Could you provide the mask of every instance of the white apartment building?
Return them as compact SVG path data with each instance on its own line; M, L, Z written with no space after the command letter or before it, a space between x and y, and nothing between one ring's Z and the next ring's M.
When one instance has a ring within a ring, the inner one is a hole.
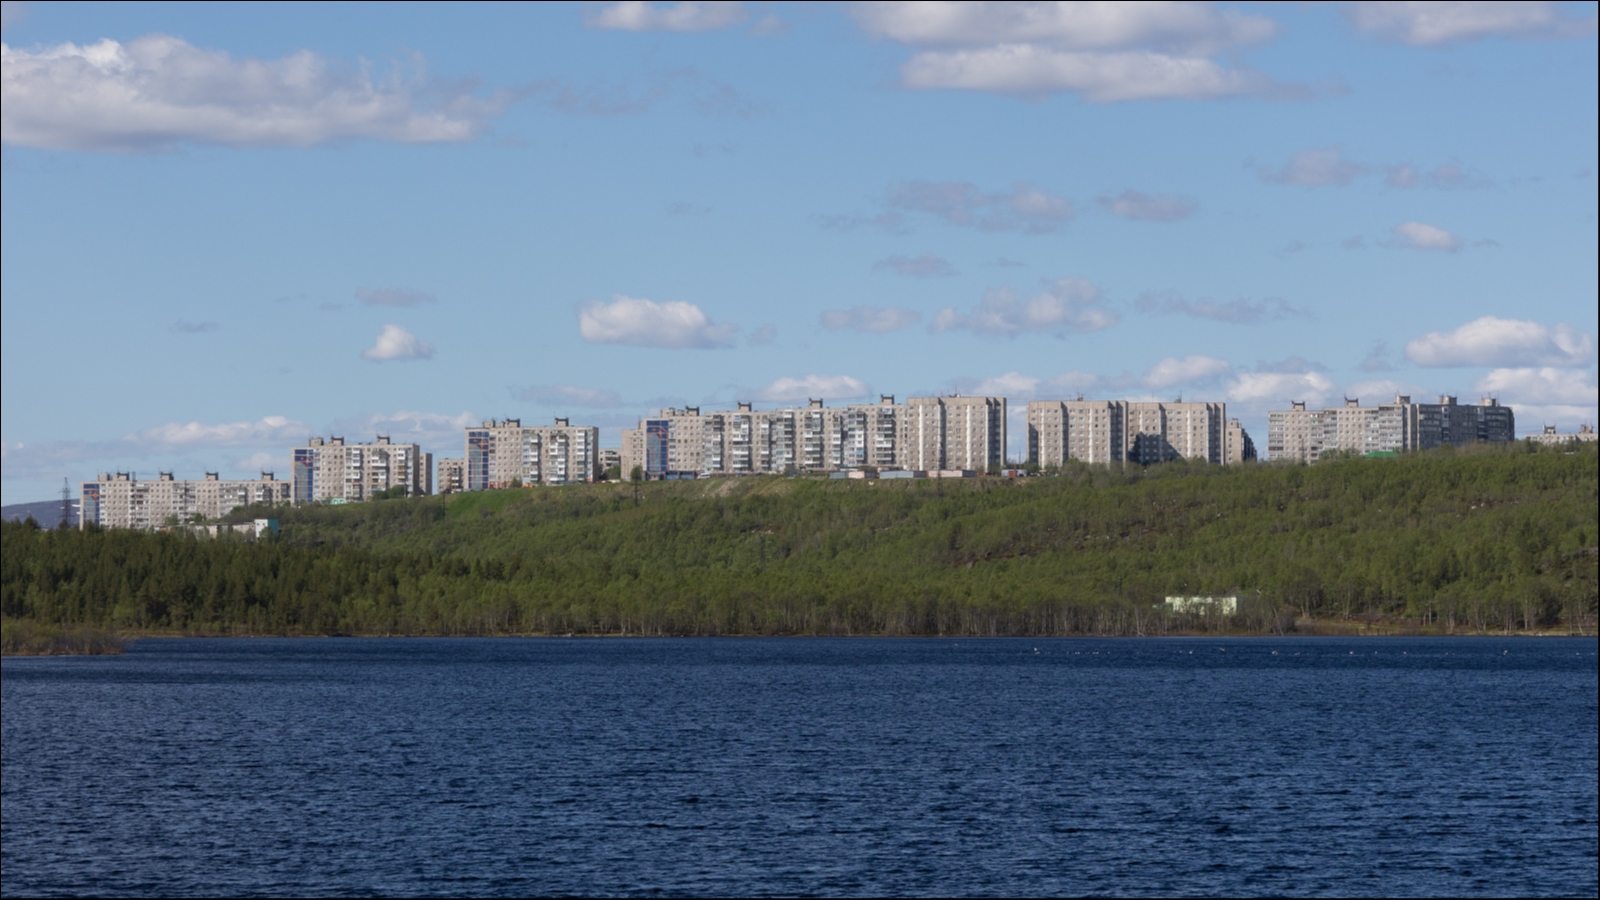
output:
M1514 439L1514 413L1491 398L1485 398L1477 405L1459 405L1455 396L1441 396L1437 404L1413 403L1408 395L1397 395L1394 402L1361 408L1358 398L1347 398L1342 406L1312 410L1303 402L1291 402L1291 409L1270 411L1267 460L1291 460L1307 464L1316 463L1323 454L1335 451L1363 454L1423 450L1447 444L1458 445L1480 441L1505 442Z
M80 483L80 529L90 522L105 528L149 529L188 521L197 516L207 519L218 518L238 507L254 504L285 505L292 502L291 482L276 480L272 473L263 473L258 480L223 480L215 473L206 473L204 480L176 480L172 473L161 473L156 480L139 480L129 473L101 473L97 481Z
M636 467L650 479L767 473L818 472L871 468L916 470L962 468L982 471L1002 465L1005 440L1005 399L992 397L947 397L913 398L902 404L886 394L876 403L827 408L822 400L810 400L807 406L758 411L750 403L738 402L735 410L702 412L699 407L669 408L623 432L620 456L624 478Z
M1558 433L1555 426L1545 425L1541 433L1527 435L1526 439L1539 444L1559 446L1571 442L1593 442L1600 438L1596 433L1593 425L1584 424L1579 426L1578 432Z
M1225 428L1225 464L1236 465L1257 459L1257 452L1253 441L1238 419L1228 419Z
M405 496L425 496L432 493L433 454L423 452L418 444L394 444L388 436L379 435L373 444L347 444L343 437L310 438L307 444L293 449L293 470L294 502L355 502L370 499L375 492L398 487L404 488Z
M1229 433L1224 404L1203 402L1091 401L1081 399L1073 401L1032 401L1028 406L1028 461L1040 467L1063 464L1067 459L1093 463L1130 462L1148 464L1186 458L1221 464L1230 461L1227 442ZM1248 438L1241 427L1237 429L1241 451Z
M522 426L520 419L486 420L481 426L465 429L465 489L470 491L511 487L516 484L528 487L561 485L594 482L599 474L598 428L593 426L572 426L567 418L557 417L552 426Z
M439 494L459 493L465 490L465 480L466 460L462 458L443 458L438 460L437 467L437 490Z

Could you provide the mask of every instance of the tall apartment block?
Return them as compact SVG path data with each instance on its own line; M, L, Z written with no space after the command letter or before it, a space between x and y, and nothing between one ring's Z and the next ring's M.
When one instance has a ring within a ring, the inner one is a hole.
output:
M1257 460L1257 451L1253 441L1238 419L1228 419L1225 428L1224 442L1225 448L1225 464L1235 465Z
M593 426L572 426L567 418L556 418L552 426L522 426L520 419L488 420L478 427L465 429L465 489L471 491L509 487L516 483L529 487L594 482L598 475L598 428Z
M1350 451L1360 454L1431 449L1445 444L1458 445L1480 441L1507 442L1514 439L1514 415L1512 410L1487 397L1477 405L1460 405L1454 396L1441 396L1438 404L1412 403L1410 396L1398 395L1394 402L1372 407L1361 407L1358 399L1346 399L1343 406L1312 410L1303 402L1293 402L1289 410L1269 411L1268 460L1291 460L1307 464L1317 462L1321 455L1333 451Z
M1147 464L1186 458L1221 464L1230 462L1227 442L1229 425L1224 404L1203 402L1079 401L1035 401L1028 404L1028 461L1039 466L1062 465L1067 459L1093 463L1129 462ZM1240 454L1248 436L1238 427Z
M425 496L432 493L433 454L423 452L418 444L395 444L386 436L378 435L375 444L346 444L344 437L310 438L307 445L292 449L293 467L294 503L335 501L352 502L370 499L374 492L400 487L405 488L405 496Z
M444 458L437 461L437 490L439 494L450 494L465 491L465 478L466 460L462 458Z
M643 419L639 428L622 431L621 470L627 478L637 466L649 479L874 468L895 469L987 469L1003 465L1006 435L1005 399L994 397L928 397L897 403L892 395L883 395L877 403L828 408L822 400L810 400L807 406L758 411L750 403L740 402L733 411L702 412L700 408L663 409L659 416Z
M129 473L101 473L97 481L80 483L80 529L92 522L104 528L151 529L175 520L181 523L196 516L215 519L238 507L254 504L283 505L293 502L291 482L276 480L272 473L263 473L258 480L223 480L215 473L206 473L204 480L176 480L172 473L161 473L157 480L139 480Z

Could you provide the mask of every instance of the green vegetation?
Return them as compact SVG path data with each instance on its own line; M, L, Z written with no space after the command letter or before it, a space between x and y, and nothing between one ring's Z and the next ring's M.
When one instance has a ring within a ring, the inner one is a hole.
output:
M1212 629L1283 631L1308 618L1436 630L1515 630L1593 624L1596 611L1600 499L1595 446L1559 452L1519 446L1331 462L1313 467L1255 465L1225 468L1181 463L1124 471L1074 465L1053 478L873 481L767 477L496 491L375 503L273 510L283 527L279 539L252 543L122 531L53 532L7 523L1 532L0 613L41 623L212 634L583 634L1145 634ZM1156 610L1163 595L1236 593L1246 598L1246 611L1226 622Z
M65 626L42 624L25 620L0 619L0 655L40 656L47 655L119 655L131 641L108 629L85 625Z

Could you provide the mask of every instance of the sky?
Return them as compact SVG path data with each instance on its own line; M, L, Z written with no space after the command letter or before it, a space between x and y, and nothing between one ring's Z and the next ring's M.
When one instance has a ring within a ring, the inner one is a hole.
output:
M462 455L462 428L489 417L599 425L603 447L660 406L847 402L959 392L1008 397L1012 455L1023 453L1025 403L1041 398L1220 400L1264 447L1267 411L1293 402L1494 397L1515 408L1519 434L1597 420L1598 84L1595 3L903 3L276 4L4 3L0 119L0 410L0 491L6 504L47 499L103 471L288 477L289 449L314 435L417 441L438 457Z

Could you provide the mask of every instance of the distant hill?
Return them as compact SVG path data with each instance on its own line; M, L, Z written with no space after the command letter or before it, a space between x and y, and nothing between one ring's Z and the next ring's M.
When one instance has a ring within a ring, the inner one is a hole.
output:
M30 515L43 527L52 529L58 526L61 520L61 501L57 499L30 503L8 505L0 508L0 519L7 521L23 521ZM69 524L75 527L78 521L78 502L73 500Z

